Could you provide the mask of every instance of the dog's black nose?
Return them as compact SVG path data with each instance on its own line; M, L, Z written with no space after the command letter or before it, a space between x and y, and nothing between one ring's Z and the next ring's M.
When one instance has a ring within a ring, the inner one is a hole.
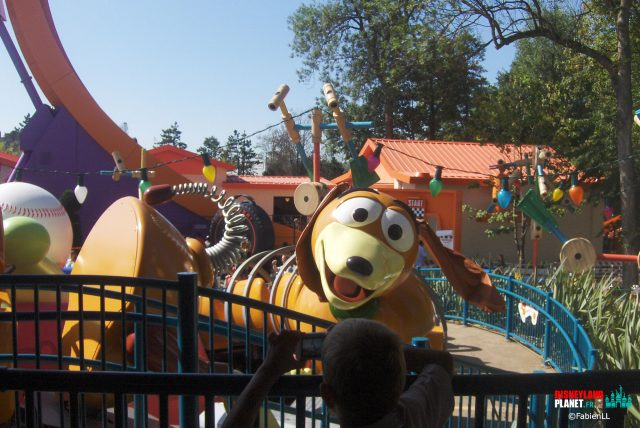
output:
M355 272L364 276L369 276L373 271L373 267L370 262L363 258L358 256L353 256L348 258L346 263L348 268Z

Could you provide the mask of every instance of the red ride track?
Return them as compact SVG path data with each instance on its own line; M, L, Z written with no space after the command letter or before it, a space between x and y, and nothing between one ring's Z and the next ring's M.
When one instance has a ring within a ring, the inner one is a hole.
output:
M6 0L7 7L15 34L22 53L34 77L42 91L53 106L66 108L73 117L92 138L107 152L119 151L126 165L134 167L140 164L140 154L141 146L114 123L95 101L74 70L58 37L47 0ZM215 210L214 204L203 198L187 198L177 202L199 216L211 216ZM176 184L186 182L185 178L168 168L158 168L156 172L156 183ZM159 162L151 155L147 153L147 165L151 166Z

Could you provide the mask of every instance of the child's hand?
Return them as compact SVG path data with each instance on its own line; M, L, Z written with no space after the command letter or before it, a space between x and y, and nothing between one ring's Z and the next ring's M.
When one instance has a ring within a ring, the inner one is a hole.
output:
M301 332L289 330L284 330L279 333L271 333L268 338L269 345L266 357L263 364L270 372L279 376L292 370L302 368L304 365L305 361L300 359L295 353L298 344L301 338Z

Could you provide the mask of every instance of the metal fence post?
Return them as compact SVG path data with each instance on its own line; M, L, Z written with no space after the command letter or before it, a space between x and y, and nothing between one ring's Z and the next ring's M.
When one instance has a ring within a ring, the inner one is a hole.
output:
M297 395L296 398L296 406L295 410L296 418L296 428L305 428L306 424L306 397L303 395ZM267 408L266 411L270 411Z
M528 411L529 419L529 428L543 428L550 425L545 425L547 418L547 413L551 404L551 395L530 395L530 402ZM538 370L534 370L533 373L538 374L544 373L544 371Z
M543 362L547 362L549 358L550 352L550 344L551 322L548 316L545 323L544 339L543 346ZM548 291L546 294L545 306L545 310L551 317L551 305L552 291Z
M178 327L179 371L181 373L197 373L198 369L197 315L197 274L190 272L178 273L179 290L178 291ZM191 396L181 395L179 401L180 427L194 427L198 426L198 401L196 396Z
M512 299L513 287L513 279L510 275L507 280L507 287L508 291L506 299L506 309L505 332L505 336L506 340L510 340L511 335L513 312L512 307L512 303L513 297Z
M467 326L468 324L468 318L469 304L467 300L464 300L463 303L463 325Z
M145 371L145 366L144 361L146 357L146 351L143 339L147 333L143 331L141 320L134 323L134 335L135 339L134 344L134 358L136 369L139 372ZM141 394L136 394L134 397L134 428L144 427L144 422L147 414L146 401L146 397ZM138 315L143 313L141 308L142 303L135 303L135 311Z
M596 364L597 360L597 351L595 348L591 348L589 353L587 369L590 370L595 369Z
M574 329L572 338L573 342L576 347L576 349L578 348L577 344L577 340L579 331L579 328L582 324L580 320L576 318L573 319L575 319L574 324ZM580 356L581 355L578 355L577 368L578 371L582 371L582 362Z

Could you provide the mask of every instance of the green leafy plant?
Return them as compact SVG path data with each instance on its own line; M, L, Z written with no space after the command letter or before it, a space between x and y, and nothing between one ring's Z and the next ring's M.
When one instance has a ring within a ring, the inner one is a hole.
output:
M598 369L621 370L640 369L640 296L637 289L622 288L620 278L611 275L595 279L593 271L578 275L565 273L562 269L558 269L546 282L547 286L553 290L554 297L567 307L574 315L580 319L598 353ZM636 395L628 414L636 423L640 422L640 408L638 398Z

